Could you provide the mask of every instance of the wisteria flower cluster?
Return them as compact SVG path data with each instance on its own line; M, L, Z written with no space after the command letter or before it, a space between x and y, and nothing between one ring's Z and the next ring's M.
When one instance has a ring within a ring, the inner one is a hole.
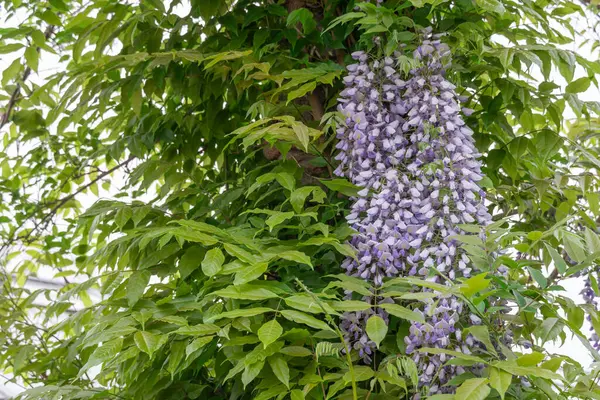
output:
M596 299L596 295L592 287L591 279L590 279L589 275L585 278L584 285L584 289L580 292L583 298L586 303L591 305L594 309L598 310L598 302ZM595 349L600 351L600 338L592 326L590 328L591 334L589 339L592 345ZM590 323L592 317L588 314L586 318Z
M348 66L348 74L345 78L346 87L339 100L339 110L346 118L346 126L338 130L339 168L335 171L361 188L346 219L358 232L351 241L358 251L357 259L348 258L342 265L347 274L370 281L376 286L381 286L385 277L414 276L440 283L472 275L473 266L453 236L466 233L459 228L460 224L487 224L491 218L483 203L485 195L478 184L482 177L471 130L462 119L461 112L468 116L473 110L461 109L454 85L445 78L445 67L450 55L448 46L439 37L426 30L422 44L414 51L414 58L421 62L420 67L412 70L407 80L403 80L393 57L372 61L363 51L352 54L357 63ZM420 310L427 323L412 323L409 336L405 338L408 352L420 368L420 383L432 393L443 392L433 381L443 384L462 371L462 367L442 366L446 360L445 355L429 355L417 352L421 347L440 347L469 353L474 339L469 335L463 335L458 325L459 319L470 318L469 325L482 323L477 316L469 314L457 297L441 296ZM375 307L367 312L347 313L341 325L348 341L368 363L375 346L365 334L365 322L374 312L387 319L385 312ZM372 305L378 298L368 298Z

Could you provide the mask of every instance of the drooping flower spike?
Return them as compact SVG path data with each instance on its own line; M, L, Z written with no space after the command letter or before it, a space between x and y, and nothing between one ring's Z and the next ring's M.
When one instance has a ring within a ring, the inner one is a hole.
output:
M414 276L441 283L472 275L473 267L453 236L464 233L459 224L487 225L491 218L483 202L485 195L477 183L482 179L481 167L470 129L463 120L455 86L445 78L445 67L450 55L448 46L427 30L421 44L414 52L414 58L422 62L419 67L411 71L407 80L403 80L394 58L370 61L367 54L360 52L352 54L357 63L349 66L345 90L340 94L339 111L346 117L346 126L338 130L339 167L336 172L362 188L352 206L348 221L359 233L350 241L358 251L357 259L348 258L342 265L347 274L370 281L376 286L381 286L385 277ZM426 323L412 323L409 336L405 338L408 352L420 367L420 384L430 386L430 394L445 391L432 384L434 377L442 384L463 370L459 367L442 367L447 358L442 355L429 355L418 352L421 347L441 347L468 353L474 344L472 337L463 335L457 324L462 317L470 318L469 325L482 323L476 315L468 315L458 298L441 295L437 302L432 301L419 311L425 316ZM376 308L367 312L346 314L342 325L346 338L368 363L374 348L364 331L365 322L375 311L386 320L386 313ZM382 299L367 298L372 304Z

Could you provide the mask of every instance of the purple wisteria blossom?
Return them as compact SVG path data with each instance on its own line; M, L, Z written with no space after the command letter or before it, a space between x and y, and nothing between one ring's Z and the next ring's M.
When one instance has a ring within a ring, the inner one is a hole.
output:
M592 305L597 311L598 307L598 303L596 299L596 295L592 287L591 279L590 279L589 275L585 278L584 289L580 293L586 303ZM592 326L590 330L592 333L589 338L590 342L596 350L600 351L600 338ZM588 314L586 317L589 322L591 322L591 315Z
M414 51L414 58L422 63L403 81L394 58L370 61L366 53L358 52L353 54L356 64L349 65L346 86L339 100L339 109L346 119L346 126L338 130L339 168L335 171L361 188L346 219L359 232L350 242L358 251L357 259L348 258L342 265L348 275L362 278L380 287L385 277L412 276L443 284L458 278L470 277L474 267L453 236L466 233L459 228L460 224L487 224L491 218L483 203L484 193L478 184L482 176L470 129L461 118L461 109L454 85L445 78L445 65L450 55L449 48L437 36L426 30L422 44ZM469 353L475 339L462 333L457 324L460 318L467 318L470 325L482 323L476 315L469 315L457 297L441 295L420 310L426 323L412 323L409 336L405 338L407 350L420 368L420 385L429 387L429 393L445 392L432 381L444 384L455 375L462 372L461 367L442 367L446 360L445 355L430 355L417 352L421 347L438 347ZM365 321L375 312L386 319L384 312L376 308L368 312L346 314L342 326L347 339L368 363L374 347L364 332ZM471 110L463 109L467 115Z

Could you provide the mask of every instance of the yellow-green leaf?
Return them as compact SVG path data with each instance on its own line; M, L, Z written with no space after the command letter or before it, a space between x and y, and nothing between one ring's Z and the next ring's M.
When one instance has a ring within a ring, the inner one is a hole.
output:
M388 329L386 322L380 317L376 315L372 315L367 321L366 326L366 332L369 338L376 344L377 348L379 348L379 345L385 337L387 333Z
M317 329L333 331L333 330L328 324L309 315L298 311L290 310L282 310L281 313L285 318L291 321L310 326Z
M289 390L289 368L287 363L280 355L275 355L268 358L267 360L273 372L279 381L281 381Z
M474 379L468 379L457 389L455 397L462 400L484 400L488 395L492 391L488 385L488 379L484 378L476 378Z
M146 331L137 331L134 336L134 341L136 345L139 349L147 354L152 358L153 353L161 347L166 340L166 336L160 335L156 335Z
M207 252L204 259L201 264L202 271L206 276L211 277L219 273L222 268L225 258L222 252L219 248L213 248Z
M489 380L491 387L498 391L498 392L503 400L507 391L512 381L512 375L507 372L491 366L489 374Z
M258 331L258 336L260 340L263 344L264 348L267 348L267 346L276 341L281 335L283 333L283 329L279 323L274 319L267 322L260 327Z

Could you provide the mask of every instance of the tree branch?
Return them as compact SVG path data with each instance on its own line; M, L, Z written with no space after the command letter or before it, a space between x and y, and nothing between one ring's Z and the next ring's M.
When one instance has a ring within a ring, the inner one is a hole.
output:
M130 156L129 158L116 166L104 171L85 185L79 188L74 192L50 204L55 204L49 212L39 221L35 223L33 228L25 235L21 237L14 237L3 244L0 248L0 252L5 250L14 243L18 239L20 239L27 244L33 237L34 233L45 228L50 222L52 218L57 212L62 207L76 196L81 193L100 180L109 175L116 170L128 164L136 157ZM35 215L33 214L30 218L31 218ZM39 209L34 212L40 211Z
M10 97L7 104L5 113L0 117L0 130L8 123L11 114L19 99L20 94L21 90L21 82L23 83L27 80L32 71L30 67L26 67L22 76L22 81L17 83L16 87ZM44 34L46 41L50 38L54 32L55 26L49 25L46 30ZM38 46L36 49L39 54L41 48Z
M44 218L37 223L24 240L28 239L34 231L44 224L47 224L51 218L55 215L58 210L77 195L81 193L97 182L113 172L127 164L133 160L135 156L130 156L128 159L112 168L100 174L95 178L85 185L79 188L73 193L57 201L57 203Z

